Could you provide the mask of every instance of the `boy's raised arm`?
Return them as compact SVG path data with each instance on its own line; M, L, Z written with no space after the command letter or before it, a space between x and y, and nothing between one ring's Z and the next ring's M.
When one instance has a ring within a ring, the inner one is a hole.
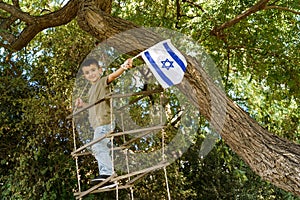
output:
M126 70L130 68L132 68L132 58L127 59L125 62L123 63L119 69L109 75L107 81L108 85L110 83L118 77Z

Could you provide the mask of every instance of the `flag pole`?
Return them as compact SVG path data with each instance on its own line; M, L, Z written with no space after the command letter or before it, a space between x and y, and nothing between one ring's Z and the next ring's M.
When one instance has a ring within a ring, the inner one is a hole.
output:
M132 60L133 60L139 57L140 55L141 57L142 52L132 58Z

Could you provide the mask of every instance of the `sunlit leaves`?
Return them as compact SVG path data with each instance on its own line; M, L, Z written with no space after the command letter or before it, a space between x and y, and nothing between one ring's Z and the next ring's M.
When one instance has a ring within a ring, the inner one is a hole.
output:
M123 1L122 0L115 2L115 5L113 9L116 15L134 22L142 26L149 27L158 27L160 26L168 28L173 28L174 24L173 20L176 18L176 2L168 0L159 0L154 2L150 0L143 0L131 1L127 0Z
M26 48L19 52L13 54L13 58L10 66L1 68L1 93L3 94L1 100L1 135L1 141L7 143L0 148L6 151L1 153L1 159L7 160L1 164L1 173L0 182L5 185L4 189L6 194L16 199L20 198L37 199L71 198L74 195L66 188L72 188L76 181L70 180L66 181L64 177L70 178L75 172L73 160L70 156L73 146L70 121L66 120L70 107L73 80L77 72L78 66L85 55L93 45L91 38L87 37L85 33L79 31L75 23L71 23L67 26L50 29L40 33ZM18 68L21 73L15 73Z
M30 13L32 15L38 16L46 14L57 10L63 7L62 3L65 1L55 0L42 0L40 1L20 1L20 7L22 11Z

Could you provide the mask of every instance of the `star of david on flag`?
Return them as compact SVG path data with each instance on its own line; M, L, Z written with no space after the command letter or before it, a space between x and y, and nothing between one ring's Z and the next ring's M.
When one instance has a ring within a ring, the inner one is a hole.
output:
M173 85L175 85L181 82L184 76L186 70L187 64L185 57L175 48L169 39L167 39L158 43L144 51L140 54L147 65L150 69L157 80L162 86L163 88L167 88Z

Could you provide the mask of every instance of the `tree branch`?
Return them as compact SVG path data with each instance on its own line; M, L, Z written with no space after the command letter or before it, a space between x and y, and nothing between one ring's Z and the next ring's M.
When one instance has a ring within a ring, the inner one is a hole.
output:
M213 28L213 31L212 29L211 34L221 38L224 37L223 30L229 27L233 26L239 22L243 19L247 18L247 17L256 12L260 10L263 10L266 6L266 4L271 0L260 0L259 2L247 10L243 13L237 16L233 19L224 23L221 25L217 27Z
M0 28L4 29L2 30L7 30L11 25L14 21L15 22L18 18L12 15L11 16L7 18L3 17L4 20L3 21L0 26ZM13 0L13 4L15 7L20 9L19 3L18 0Z
M9 4L3 3L5 2L0 2L0 9L1 9L9 13L13 16L16 17L22 21L26 22L27 23L32 23L34 22L34 18L27 13L23 12L21 9L16 6L14 6Z
M79 0L71 0L61 9L57 11L47 14L40 16L31 16L27 13L22 12L17 6L14 6L0 2L0 8L8 12L13 16L18 19L25 22L27 26L23 30L17 37L17 35L13 36L12 34L8 36L7 34L1 33L0 34L3 38L7 38L8 45L10 50L14 51L18 51L24 47L41 31L47 28L52 27L58 26L66 24L76 17L79 7ZM12 36L14 37L12 40Z
M243 13L237 16L233 19L224 23L221 25L217 27L213 28L212 32L211 30L211 35L214 35L221 38L224 38L224 34L223 32L225 29L235 25L236 24L242 20L246 18L252 14L260 10L275 9L291 12L298 15L300 14L300 12L284 7L278 6L273 5L267 6L267 3L271 0L260 0L259 2L247 10Z
M273 6L267 6L263 9L265 10L270 9L276 9L290 12L295 14L300 15L300 12L290 9L286 7L279 6L275 6L271 5Z

